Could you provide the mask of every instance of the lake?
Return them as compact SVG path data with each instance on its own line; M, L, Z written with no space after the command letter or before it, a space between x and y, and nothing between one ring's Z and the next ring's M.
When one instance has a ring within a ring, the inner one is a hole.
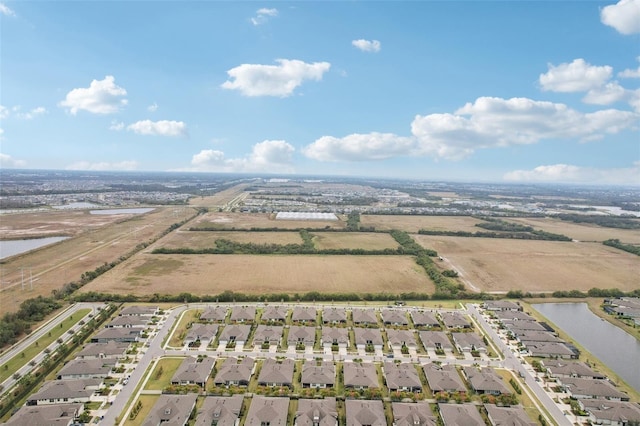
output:
M106 215L129 214L143 214L155 210L155 208L125 208L121 209L111 209L91 210L89 214L100 215Z
M70 237L45 237L47 238L42 238L18 240L4 240L0 241L0 259L4 259L9 257L55 243L68 239Z

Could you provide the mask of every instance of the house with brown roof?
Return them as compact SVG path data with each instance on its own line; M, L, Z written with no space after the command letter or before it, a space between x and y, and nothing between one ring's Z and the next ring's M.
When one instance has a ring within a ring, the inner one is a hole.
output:
M543 365L551 376L558 378L574 377L592 379L606 379L606 377L603 373L597 372L583 362L577 361L570 361L558 359L550 359L544 360Z
M446 333L442 331L419 331L418 334L423 346L426 350L453 352L453 346Z
M376 325L378 322L375 310L371 309L353 309L352 312L353 323L357 325Z
M188 330L184 340L184 345L192 345L197 343L209 345L214 342L218 329L218 324L209 324L193 323Z
M264 308L261 318L261 322L268 324L279 323L283 323L286 321L288 309L284 306L274 305L269 305Z
M256 314L256 310L255 306L234 306L231 313L230 318L231 323L253 323L255 319Z
M247 426L287 426L287 418L290 399L283 397L266 397L255 395L252 398L244 425Z
M338 426L338 416L336 403L336 399L333 397L329 397L322 399L298 399L298 407L294 419L294 426Z
M325 307L322 312L322 320L324 324L346 324L347 320L347 314L346 309L337 307Z
M434 363L430 363L423 366L423 370L430 388L434 392L438 392L442 391L451 393L456 392L461 392L466 393L467 389L463 382L454 365L439 365Z
M625 426L635 424L640 424L640 404L624 401L618 401L598 399L579 399L579 404L582 409L589 413L589 420L594 424L600 424L616 426Z
M475 405L469 403L461 404L453 404L439 403L438 406L443 422L444 426L485 426L485 423Z
M415 327L423 327L432 328L441 326L439 322L433 313L428 311L411 311L410 315Z
M255 368L255 359L246 357L241 359L233 358L227 358L217 372L214 379L214 384L217 386L248 386L250 380Z
M451 335L454 343L459 352L468 352L477 351L483 353L487 353L487 346L482 337L477 334L473 332L452 332Z
M111 341L104 343L87 343L81 351L76 354L76 359L93 359L116 358L125 357L129 346L129 343Z
M281 341L284 329L283 326L273 325L267 325L261 324L258 325L254 334L253 341L254 347L260 346L268 344L270 346L278 346Z
M375 350L382 350L383 346L383 338L381 333L379 329L375 328L354 328L354 331L356 347L360 350L364 350L368 347L371 347Z
M464 315L458 312L454 311L441 312L440 316L445 327L449 329L467 329L472 328L471 323L466 319Z
M521 405L509 406L510 407L502 406L497 406L493 404L485 404L484 406L487 411L488 417L492 425L493 426L536 426L539 424L531 420Z
M229 324L224 327L219 338L219 345L227 345L230 343L244 344L247 340L252 326L248 325Z
M303 388L333 388L335 384L336 372L335 366L333 362L325 361L306 361L302 369L301 382Z
M315 323L317 314L317 312L315 308L311 306L296 306L293 310L291 318L292 321L301 323L305 324L310 323Z
M398 391L405 392L422 392L422 383L421 383L416 369L414 365L410 363L403 363L385 362L383 366L383 371L386 381L387 386L390 392Z
M349 332L346 328L326 327L322 327L322 339L321 343L324 348L331 348L331 346L335 344L342 348L347 348L349 344Z
M226 318L228 310L227 306L221 306L208 306L203 312L200 316L200 320L212 322L224 322Z
M345 401L346 411L346 426L387 426L387 424L382 401L378 400L362 400L348 399Z
M190 393L185 395L161 394L142 424L144 426L157 426L161 425L182 426L186 425L195 407L198 394Z
M502 395L509 395L513 393L508 389L501 377L491 368L485 368L481 369L471 366L463 367L463 372L472 389L477 393L481 394Z
M394 402L392 404L392 409L395 426L436 426L437 422L435 417L432 412L429 403L423 401L414 403Z
M315 342L315 335L316 331L315 327L307 326L299 326L293 325L289 327L287 342L288 346L302 344L307 347L312 347Z
M27 399L26 405L42 405L72 403L84 403L89 402L93 394L99 390L103 383L102 379L79 379L77 380L58 380L48 381L43 384L38 391L30 395Z
M410 330L396 329L387 329L386 332L387 332L388 344L391 350L396 349L400 350L404 347L415 349L417 348L417 343L415 337L414 332Z
M219 397L207 396L204 401L196 416L195 426L237 426L239 421L239 417L244 397L243 395L237 394L229 397Z
M110 375L112 370L116 364L117 359L113 358L107 358L103 359L75 359L68 362L57 374L57 379L62 380L86 379L99 378L105 378Z
M579 399L601 399L627 401L630 399L628 395L615 388L608 380L575 378L571 377L565 377L558 380L559 385L566 390L566 392L570 393L572 398Z
M343 373L344 387L357 389L378 388L380 387L376 368L374 364L370 363L349 362L345 362L343 366Z
M404 326L408 325L408 319L406 315L406 311L402 309L396 309L386 308L381 310L381 317L384 324L388 326L388 325L399 326Z
M264 359L264 361L258 377L258 385L265 386L275 386L273 387L286 386L290 387L292 386L295 361L289 358L280 360L271 358Z
M8 419L6 423L2 423L6 426L34 426L38 425L57 426L69 426L77 423L76 419L84 412L84 405L81 403L71 403L69 404L62 404L39 406L23 406Z
M175 372L171 379L171 383L174 385L183 385L196 384L204 388L209 377L213 369L215 362L215 358L211 357L186 357Z

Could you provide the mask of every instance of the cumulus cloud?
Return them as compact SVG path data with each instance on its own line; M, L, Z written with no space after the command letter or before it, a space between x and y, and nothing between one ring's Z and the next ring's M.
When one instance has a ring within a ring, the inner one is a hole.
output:
M579 58L570 63L563 63L557 66L548 63L548 72L540 75L539 80L542 89L546 91L563 92L578 92L585 91L602 86L612 76L612 67L608 66L594 66L588 63L583 58Z
M375 53L379 52L381 48L381 43L377 40L373 40L359 39L352 41L352 45L362 51L367 52L371 52Z
M147 109L149 112L153 112L157 111L158 107L157 103L154 102L154 103L148 106Z
M22 160L15 159L9 155L8 154L0 153L0 168L18 168L26 166L26 162Z
M116 85L114 76L107 76L102 80L93 80L88 88L77 88L72 90L67 94L65 99L59 103L59 106L67 108L72 115L76 115L79 110L83 110L97 114L109 114L117 112L129 102L124 98L127 94L125 89Z
M586 103L590 104L607 105L627 99L629 95L628 90L627 90L614 81L600 87L589 90L589 91L582 100Z
M144 135L170 136L171 137L187 137L188 135L186 124L181 121L159 120L161 121L142 120L134 123L127 126L127 130L132 131L137 134Z
M640 185L640 162L635 162L632 167L624 168L614 168L606 169L582 167L564 164L544 165L536 167L531 170L516 170L507 173L503 176L504 180L515 182L583 183L606 184L635 185Z
M78 170L101 171L125 171L136 170L139 164L135 161L124 161L111 163L109 162L97 162L81 161L72 164L66 167L67 170Z
M109 130L116 131L120 131L124 130L125 126L125 124L116 120L113 120L110 125Z
M45 108L40 106L25 112L22 112L22 107L18 105L10 108L5 107L0 104L0 119L5 119L11 117L24 120L29 120L33 119L38 116L48 113L48 110Z
M231 79L221 84L222 89L238 90L245 96L269 96L286 97L292 95L294 90L306 80L320 81L325 73L330 69L330 63L322 62L306 63L300 60L277 59L278 65L243 64L227 71Z
M618 3L604 7L601 11L600 17L602 23L612 27L622 34L628 35L640 33L640 0L620 0Z
M254 145L251 152L248 156L240 158L231 158L227 159L222 151L209 149L203 150L193 156L191 162L193 169L200 171L233 172L270 172L293 173L292 158L295 148L288 143L282 140L266 140Z
M9 16L11 17L16 16L15 12L11 9L5 4L0 2L0 15Z
M415 150L417 142L415 138L407 137L403 137L389 133L381 133L373 132L368 134L353 134L340 138L329 136L324 136L318 139L303 150L303 154L307 157L321 161L361 161L382 160L394 157L410 155Z
M638 68L634 69L626 69L621 72L618 73L618 76L622 78L640 78L640 65ZM640 57L639 55L636 59L640 62Z
M254 26L258 26L263 24L267 22L270 18L278 16L278 10L274 8L261 8L256 11L256 16L251 18L251 21Z

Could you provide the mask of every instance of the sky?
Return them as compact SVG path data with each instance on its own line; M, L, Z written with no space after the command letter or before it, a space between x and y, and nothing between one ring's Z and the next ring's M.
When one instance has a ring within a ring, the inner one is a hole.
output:
M0 168L41 169L224 172L399 178L445 181L640 185L640 0L600 1L247 1L86 1L5 1L0 4Z

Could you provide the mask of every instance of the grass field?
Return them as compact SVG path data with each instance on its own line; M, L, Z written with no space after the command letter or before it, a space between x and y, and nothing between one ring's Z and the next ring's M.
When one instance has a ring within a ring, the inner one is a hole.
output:
M195 322L200 314L202 313L202 310L192 309L186 311L180 316L180 320L173 330L168 346L176 348L181 348L183 345L184 336L187 332L189 323Z
M141 395L135 402L137 403L138 400L142 402L142 406L140 410L134 420L127 418L123 425L128 426L137 426L142 425L146 418L149 414L154 405L160 397L159 395Z
M339 233L329 232L319 233L312 233L314 245L318 249L352 249L381 250L387 248L396 249L399 245L389 234L377 233Z
M565 235L573 239L581 241L594 241L601 242L610 239L618 239L625 243L636 244L640 244L640 230L632 230L609 228L588 224L579 224L571 222L548 218L509 218L508 221L530 226L549 232Z
M462 231L473 232L484 230L474 225L485 221L467 216L421 216L399 215L361 215L361 226L366 227L374 226L376 230L387 230L396 229L405 231L411 233L415 233L422 228L435 230L458 231Z
M152 371L146 384L143 390L161 390L170 385L172 377L185 358L166 357L159 359L153 371Z
M166 237L162 239L161 243L154 246L154 248L161 247L170 249L183 248L202 249L215 247L215 240L220 239L225 239L241 243L268 244L302 244L302 240L298 232L259 232L215 231L211 232L205 231L178 231L170 234Z
M303 293L311 291L320 291L328 293L339 293L422 292L433 293L434 286L422 269L408 256L329 256L275 255L271 256L233 255L156 255L142 253L83 287L80 291L108 291L116 293L148 294L161 293L190 292L194 294L216 294L226 290L253 294L270 293Z
M239 213L211 212L201 216L190 224L189 227L198 228L213 228L223 230L238 230L254 228L276 228L285 230L289 229L308 228L323 228L328 227L334 229L343 229L347 223L343 220L333 221L283 220L275 220L275 214L259 213Z
M626 292L638 288L639 257L598 243L586 243L478 238L448 237L415 235L416 240L425 247L433 248L442 256L446 258L447 266L457 270L464 281L469 282L477 288L488 292L497 291L519 290L535 292L546 292L575 289L585 291L593 287L604 288L617 288Z

